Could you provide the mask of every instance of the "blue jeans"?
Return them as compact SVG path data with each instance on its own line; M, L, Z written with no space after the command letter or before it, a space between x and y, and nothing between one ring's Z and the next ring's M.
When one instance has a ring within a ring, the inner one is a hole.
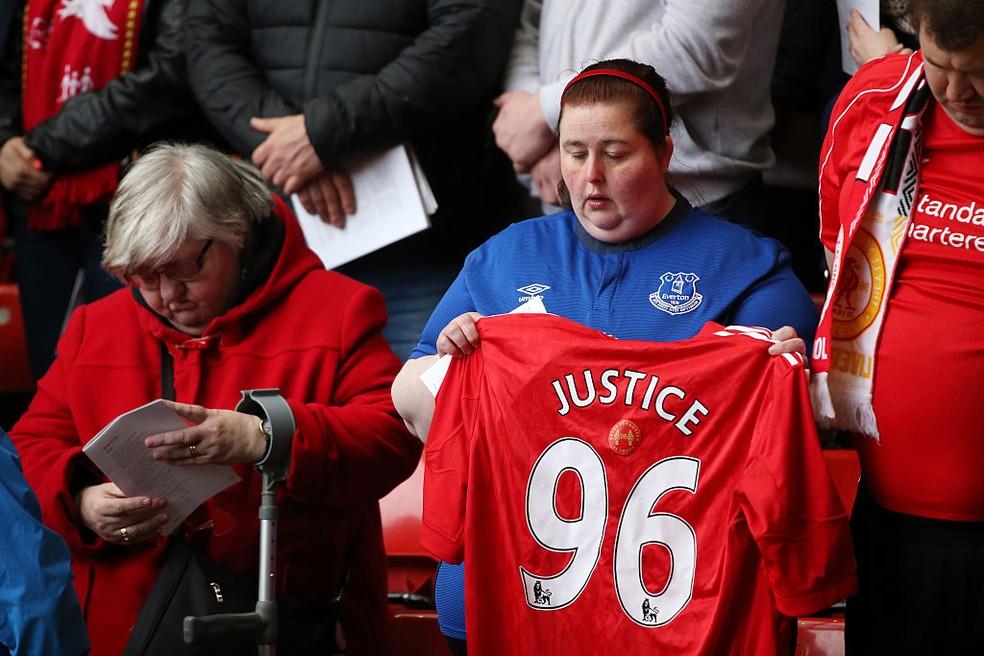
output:
M27 206L17 199L9 199L6 205L15 241L15 274L19 287L30 366L35 379L39 379L53 362L57 343L71 310L78 304L94 301L120 288L122 284L101 269L102 248L101 233L107 210L106 206L92 206L85 208L83 225L77 228L52 231L27 230ZM82 277L81 294L75 299L71 298L79 271Z

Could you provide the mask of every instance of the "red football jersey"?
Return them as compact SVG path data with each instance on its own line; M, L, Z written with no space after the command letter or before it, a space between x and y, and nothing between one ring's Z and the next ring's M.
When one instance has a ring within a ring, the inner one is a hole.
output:
M454 361L441 388L426 448L422 544L437 557L453 563L466 559L466 614L469 654L616 654L641 653L712 654L781 654L783 618L817 611L855 591L855 570L846 514L830 481L815 433L803 365L797 356L768 356L764 331L709 325L694 339L673 343L620 341L553 315L509 315L480 320L481 347L473 355Z
M984 480L980 465L984 456L980 381L984 380L984 284L984 175L968 173L984 168L984 138L966 133L935 102L927 112L920 183L885 317L874 367L873 403L881 435L880 443L862 436L856 440L867 486L879 504L893 511L956 521L984 521Z

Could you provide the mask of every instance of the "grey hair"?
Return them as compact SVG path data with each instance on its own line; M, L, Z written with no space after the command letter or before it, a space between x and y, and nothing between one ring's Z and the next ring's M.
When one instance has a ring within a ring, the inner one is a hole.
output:
M213 239L241 248L250 226L263 220L270 213L273 197L258 171L249 164L233 159L207 146L192 144L161 143L138 158L121 181L110 205L102 264L107 271L122 278L142 268L156 268L168 262L187 239Z

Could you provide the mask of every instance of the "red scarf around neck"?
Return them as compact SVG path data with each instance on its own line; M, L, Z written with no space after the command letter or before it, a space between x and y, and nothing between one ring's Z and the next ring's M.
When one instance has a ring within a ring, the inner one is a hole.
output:
M78 94L100 88L132 68L142 12L143 0L29 0L24 16L22 95L23 122L25 133L58 113L67 100ZM44 197L30 206L28 228L38 230L54 230L75 226L81 222L80 207L109 197L116 188L119 174L119 163L110 163L82 171L60 174L53 181Z

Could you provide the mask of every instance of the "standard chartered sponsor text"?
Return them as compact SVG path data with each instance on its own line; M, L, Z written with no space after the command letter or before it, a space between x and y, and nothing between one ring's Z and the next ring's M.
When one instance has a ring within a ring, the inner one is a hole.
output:
M963 204L943 202L933 198L927 192L918 201L917 212L932 217L945 219L951 222L971 226L984 226L984 204L979 204L974 200ZM954 230L950 226L932 227L911 222L908 229L908 238L929 243L936 243L953 248L984 252L984 235L967 233L960 230Z
M937 243L950 247L984 252L984 236L967 234L959 231L951 230L948 226L941 228L925 226L913 223L909 225L908 238L931 243Z
M920 198L917 211L933 217L945 218L951 221L979 226L984 226L984 204L979 204L973 200L966 204L948 203L933 199L927 192Z

